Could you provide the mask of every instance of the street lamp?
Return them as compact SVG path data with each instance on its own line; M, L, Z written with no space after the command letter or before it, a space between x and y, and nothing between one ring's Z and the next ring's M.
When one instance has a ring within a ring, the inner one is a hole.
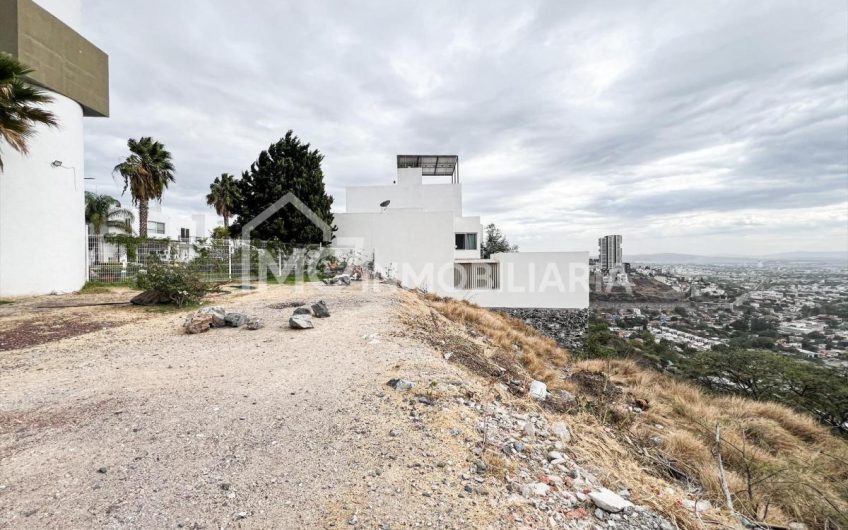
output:
M50 164L54 168L58 168L71 169L73 172L73 179L75 191L77 189L76 180L76 168L69 166L64 166L62 160L55 160Z

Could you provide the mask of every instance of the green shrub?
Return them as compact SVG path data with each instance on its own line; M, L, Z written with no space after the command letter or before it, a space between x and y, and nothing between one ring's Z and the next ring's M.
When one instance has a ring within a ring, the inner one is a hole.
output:
M137 277L137 286L143 290L153 290L158 292L173 303L179 306L194 303L199 303L202 298L209 290L207 286L201 279L199 275L182 264L173 264L155 263L149 265L146 270L140 271Z

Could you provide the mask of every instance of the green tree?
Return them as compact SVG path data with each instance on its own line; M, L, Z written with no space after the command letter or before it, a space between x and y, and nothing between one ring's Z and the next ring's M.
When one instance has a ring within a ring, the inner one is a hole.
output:
M92 227L93 235L99 236L104 228L114 228L128 234L132 234L132 223L135 217L130 210L123 208L118 200L108 195L100 195L90 192L85 192L85 222ZM89 249L94 251L94 263L100 263L100 246L96 240L89 240Z
M36 134L36 125L41 124L52 126L57 126L58 122L54 114L41 106L52 102L52 98L44 91L24 81L24 77L33 72L10 55L0 51L0 138L10 145L13 149L24 155L28 154L28 141ZM0 173L4 168L2 156L0 156Z
M326 193L321 166L323 155L316 149L310 149L310 144L304 143L290 130L285 136L260 154L249 170L244 172L239 183L240 193L236 200L233 212L237 217L230 229L231 234L239 234L243 226L289 192L294 195L335 231L331 209L333 199ZM328 243L320 227L316 226L290 203L252 231L251 238L278 241L288 244L307 244Z
M487 259L496 253L518 252L518 245L511 245L501 231L493 223L486 226L485 231L485 236L484 241L481 247L482 258Z
M216 177L214 181L210 184L210 191L206 197L208 205L213 206L217 214L223 217L224 225L225 228L229 227L229 221L235 205L240 193L238 183L233 175L223 173L220 177Z
M135 219L133 212L128 209L122 207L120 202L116 199L108 195L100 195L90 192L85 192L85 220L87 224L91 225L94 235L100 235L104 228L114 228L128 234L132 234L132 224Z
M164 145L157 141L153 141L151 137L142 137L138 140L129 139L127 144L131 154L122 162L115 166L114 171L122 176L124 180L124 193L129 187L134 205L138 205L139 215L139 237L147 238L148 204L150 200L161 200L164 191L170 182L174 182L174 169L171 153L165 149Z

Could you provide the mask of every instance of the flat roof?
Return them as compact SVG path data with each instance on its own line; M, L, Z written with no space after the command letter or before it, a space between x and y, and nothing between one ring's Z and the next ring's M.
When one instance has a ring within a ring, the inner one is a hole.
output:
M422 168L422 175L427 176L456 176L458 163L458 155L397 155L397 168Z

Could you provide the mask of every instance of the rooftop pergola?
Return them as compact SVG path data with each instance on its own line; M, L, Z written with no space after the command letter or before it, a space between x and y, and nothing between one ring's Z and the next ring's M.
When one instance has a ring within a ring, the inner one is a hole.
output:
M450 176L452 183L459 183L458 155L397 155L397 168L422 168L422 176Z

